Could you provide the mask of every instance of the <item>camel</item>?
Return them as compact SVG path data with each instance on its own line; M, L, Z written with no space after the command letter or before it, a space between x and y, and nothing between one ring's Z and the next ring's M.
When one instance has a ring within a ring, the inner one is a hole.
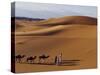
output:
M44 55L39 56L39 62L40 64L42 59L44 64L45 60L46 59L50 57L51 56L47 56L43 54Z
M26 61L30 63L33 63L37 56L31 56L27 58Z
M20 64L21 62L23 57L24 59L25 55L18 55L16 57L15 55L16 62L17 60Z

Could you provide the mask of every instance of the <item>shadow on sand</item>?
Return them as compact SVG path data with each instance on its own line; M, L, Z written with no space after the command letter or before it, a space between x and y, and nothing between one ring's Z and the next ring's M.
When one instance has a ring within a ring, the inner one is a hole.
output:
M57 65L54 63L53 62L49 63L37 63L33 62L35 63L22 62L19 64L25 64L38 65L50 65L63 66L75 66L79 65L80 61L81 60L62 60L62 62L58 65Z

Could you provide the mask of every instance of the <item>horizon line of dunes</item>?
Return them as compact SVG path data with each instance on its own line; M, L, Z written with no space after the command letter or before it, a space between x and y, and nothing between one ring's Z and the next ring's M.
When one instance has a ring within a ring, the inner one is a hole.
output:
M66 17L53 18L48 19L46 20L42 20L35 23L37 25L52 25L50 26L55 25L61 25L74 24L82 24L93 25L97 25L97 18L85 16L64 16Z
M73 30L73 26L75 26L80 25L78 26L84 25L82 26L90 25L88 26L93 25L91 26L97 25L97 18L90 17L86 16L66 16L64 17L56 18L52 18L45 20L37 21L33 23L32 22L33 26L43 27L47 27L48 28L43 28L42 30L42 28L38 30L29 31L25 32L16 32L15 35L48 35L56 33L66 29L69 27L72 27Z

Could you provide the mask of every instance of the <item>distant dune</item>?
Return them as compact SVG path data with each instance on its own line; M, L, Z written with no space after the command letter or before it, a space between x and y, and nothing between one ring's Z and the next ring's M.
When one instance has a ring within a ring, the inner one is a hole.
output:
M25 20L28 21L26 20L31 21L36 21L45 20L40 18L35 18L23 17L10 17L13 19L21 20Z
M97 24L97 19L95 18L84 16L64 16L66 17L54 18L49 19L36 22L36 25L45 25L49 26L60 25L58 24L62 25L73 24L82 24L95 25Z

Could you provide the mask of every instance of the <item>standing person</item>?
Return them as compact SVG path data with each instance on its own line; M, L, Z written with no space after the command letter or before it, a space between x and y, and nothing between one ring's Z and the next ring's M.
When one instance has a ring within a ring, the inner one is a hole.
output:
M61 65L62 61L62 52L61 54L55 57L55 64L57 65Z
M59 65L59 57L57 56L55 56L55 64L58 65Z
M57 60L56 65L59 65L59 56L57 56Z
M62 61L62 53L60 54L58 60L59 58L59 65L61 65Z
M57 64L57 56L55 56L55 64Z

